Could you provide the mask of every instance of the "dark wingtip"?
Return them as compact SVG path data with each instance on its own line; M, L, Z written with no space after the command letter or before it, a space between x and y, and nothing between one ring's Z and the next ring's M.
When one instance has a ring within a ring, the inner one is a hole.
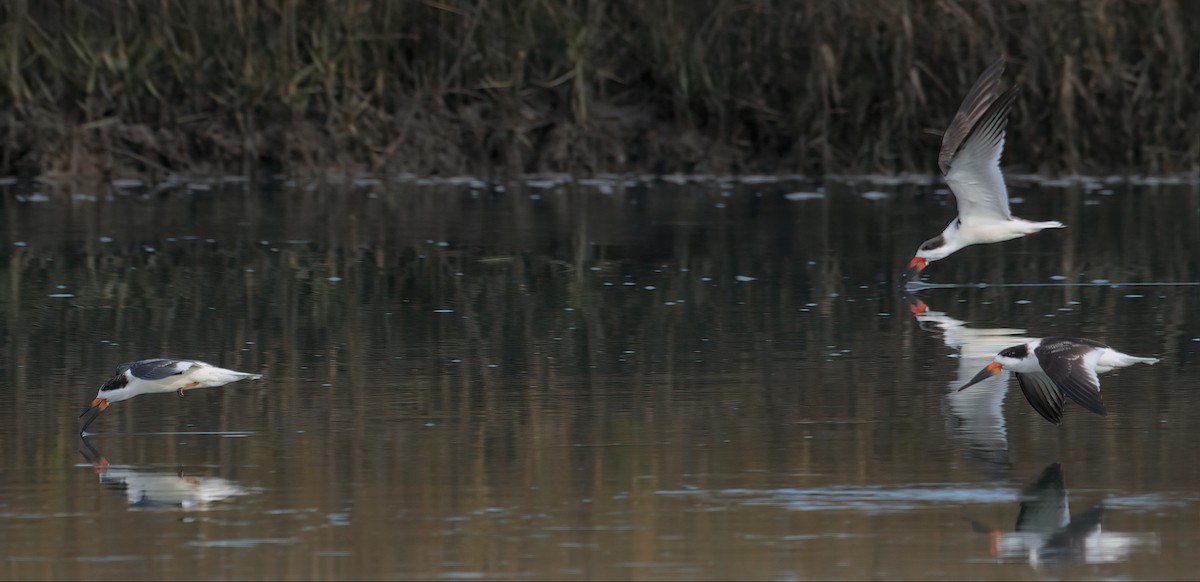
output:
M943 135L942 146L939 152L938 162L943 175L949 172L952 159L974 130L978 123L992 108L995 102L1002 94L1001 88L1005 62L1004 56L1000 56L981 73L967 93Z
M1045 412L1036 408L1035 409L1041 416L1056 426L1061 426L1063 419L1061 404L1057 410L1051 409Z

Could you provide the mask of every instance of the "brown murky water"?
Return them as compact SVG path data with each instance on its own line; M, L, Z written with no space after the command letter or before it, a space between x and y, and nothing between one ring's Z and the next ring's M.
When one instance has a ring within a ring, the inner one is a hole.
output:
M1068 229L961 252L926 270L930 286L906 298L896 277L919 243L940 231L954 214L952 200L927 185L833 178L821 189L784 179L566 180L553 176L499 188L466 180L361 181L355 187L256 189L217 183L148 194L143 187L53 201L14 186L5 192L0 243L5 418L0 423L0 579L896 579L1193 578L1200 569L1200 394L1200 261L1200 187L1151 181L1027 184L1014 191L1018 215L1066 221ZM953 391L1004 346L1045 335L1081 335L1163 362L1102 375L1107 418L1069 405L1061 428L1043 421L1003 377L959 394ZM265 375L264 381L178 395L150 395L113 405L80 440L77 415L120 361L154 356L191 357Z

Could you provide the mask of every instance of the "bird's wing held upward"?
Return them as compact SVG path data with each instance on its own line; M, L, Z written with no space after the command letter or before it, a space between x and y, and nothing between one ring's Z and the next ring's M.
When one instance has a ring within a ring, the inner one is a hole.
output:
M951 162L979 120L988 110L998 95L1004 68L1004 58L1000 57L982 73L968 92L951 122L944 133L939 158L939 166L944 174L949 174Z
M1015 373L1023 394L1031 406L1045 419L1055 424L1061 424L1063 412L1063 407L1065 400L1062 392L1046 374L1036 373Z
M187 360L159 359L148 359L129 364L129 371L135 377L145 380L159 380L184 373L193 366L194 362Z
M1045 338L1034 351L1041 367L1058 388L1070 399L1091 412L1102 415L1107 415L1101 396L1099 380L1094 367L1104 345L1093 342L1086 342L1065 338Z
M998 94L999 76L1003 69L1003 61L999 60L983 74L972 89L944 135L939 161L947 182L956 197L960 220L969 225L974 222L1006 220L1011 218L1007 191L999 166L1004 144L1007 118L1017 95L1016 86Z

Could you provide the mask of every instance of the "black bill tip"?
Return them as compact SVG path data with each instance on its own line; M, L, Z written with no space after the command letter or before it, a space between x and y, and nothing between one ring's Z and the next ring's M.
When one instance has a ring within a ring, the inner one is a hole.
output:
M960 391L964 390L974 385L1000 373L1002 366L999 362L993 362L989 364L966 384L957 390Z

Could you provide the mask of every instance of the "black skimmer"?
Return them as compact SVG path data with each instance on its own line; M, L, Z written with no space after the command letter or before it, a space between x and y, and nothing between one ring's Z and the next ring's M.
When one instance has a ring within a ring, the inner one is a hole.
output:
M1016 86L1001 91L1001 77L1004 70L1004 60L1002 56L985 70L970 90L944 134L939 155L939 165L957 202L958 215L941 234L921 244L902 276L905 281L912 279L931 262L940 260L969 245L995 243L1017 238L1049 228L1064 228L1059 221L1033 222L1011 215L1008 193L999 165L1004 144L1007 118L1017 93Z
M176 392L182 395L184 391L197 388L216 387L244 379L261 379L262 375L224 369L198 360L183 360L158 358L122 364L116 370L115 376L104 383L90 406L79 417L87 416L80 430L81 435L96 417L112 403L129 399L142 394Z
M1098 374L1139 363L1152 364L1159 362L1157 358L1136 357L1118 351L1098 342L1082 338L1048 337L1031 341L1004 349L981 371L959 390L964 390L1007 369L1015 373L1022 392L1031 405L1042 417L1055 424L1061 423L1065 398L1069 398L1086 409L1100 415L1107 414L1101 398Z

